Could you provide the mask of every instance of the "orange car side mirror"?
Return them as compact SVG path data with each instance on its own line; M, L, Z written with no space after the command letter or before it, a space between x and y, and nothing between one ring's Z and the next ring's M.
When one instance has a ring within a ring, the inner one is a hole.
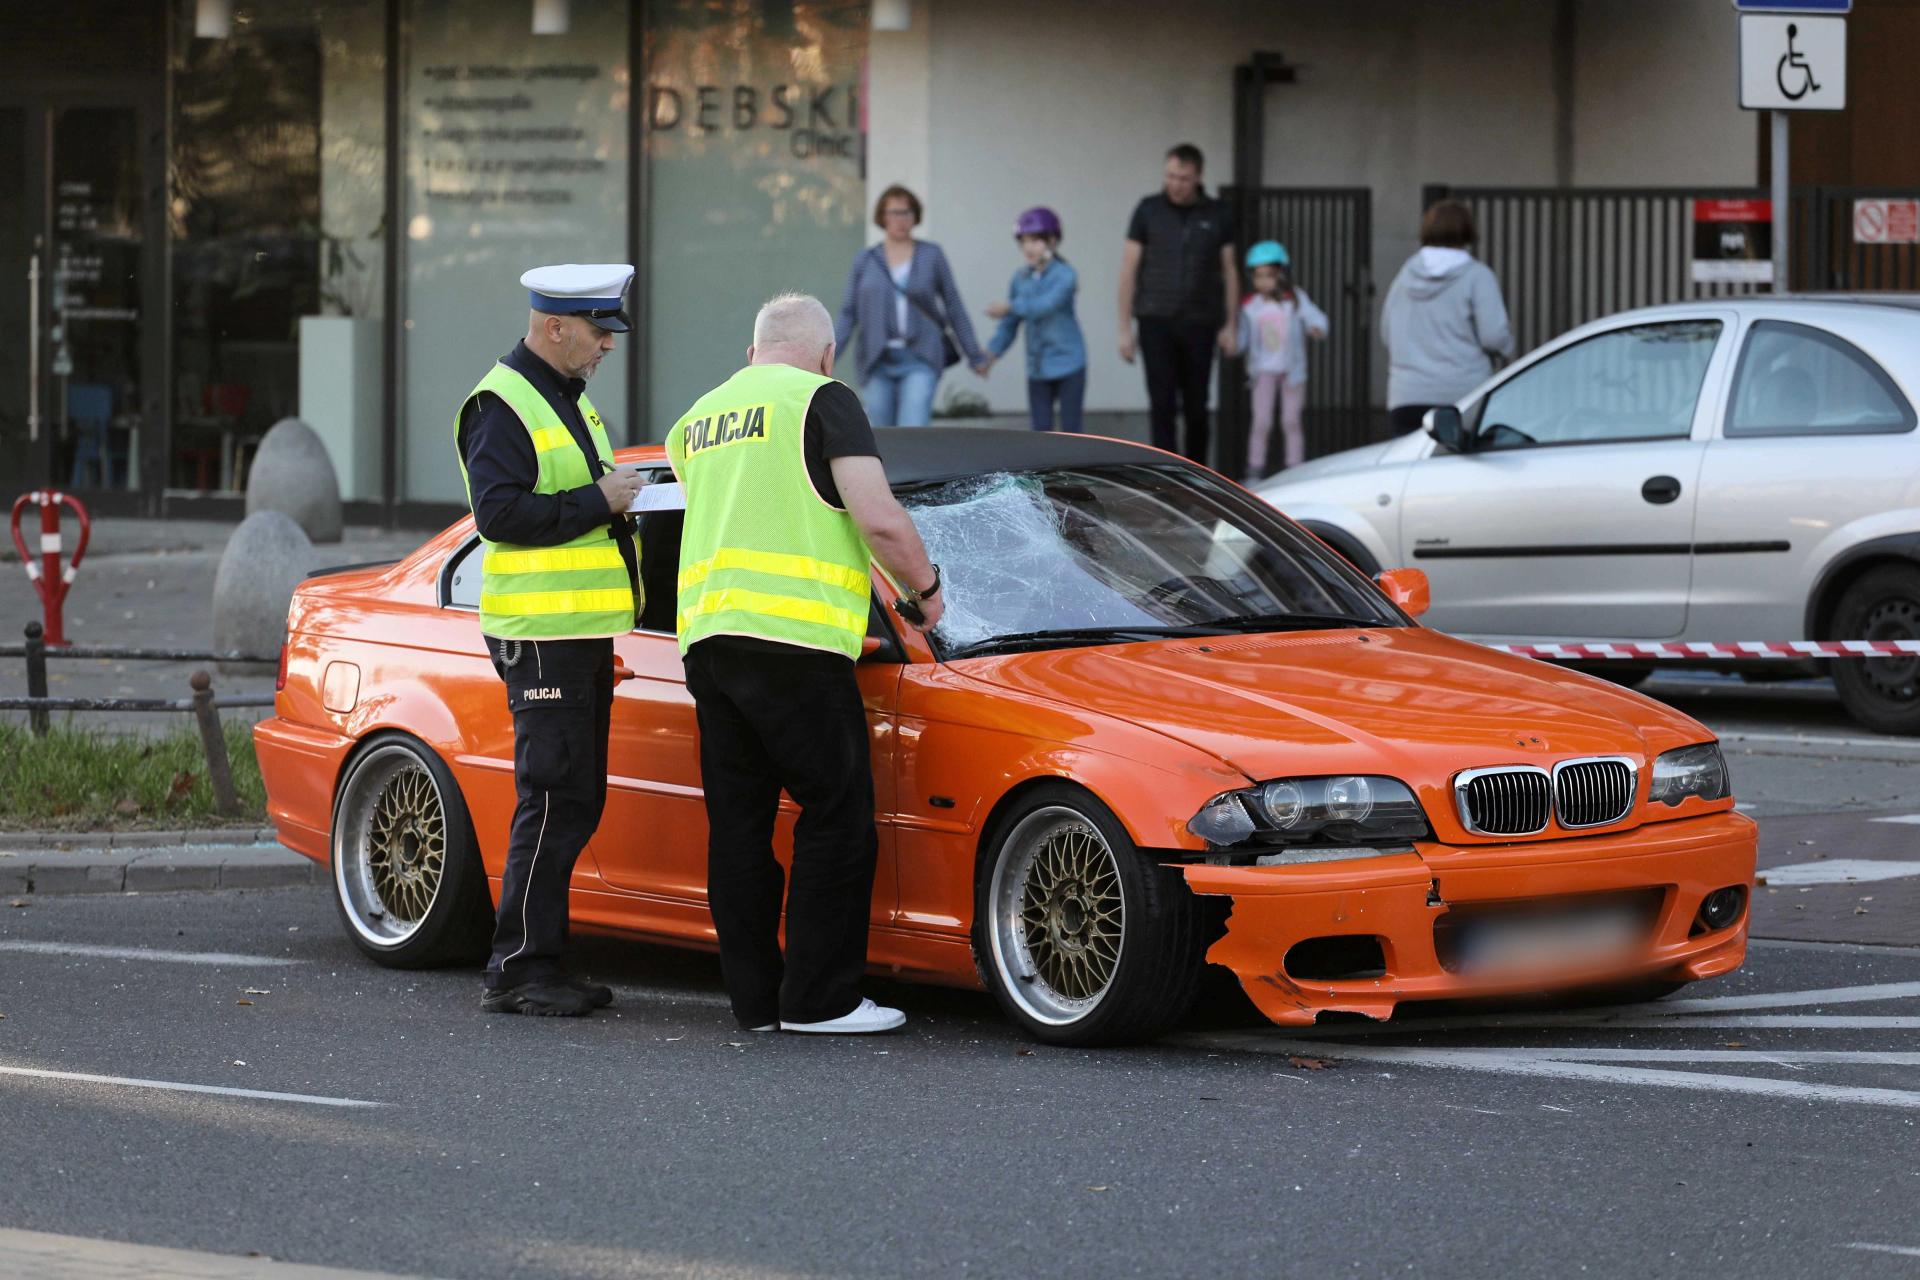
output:
M635 673L616 657L613 670L613 677L615 685L635 677Z
M1377 584L1390 601L1410 616L1419 617L1429 609L1431 598L1430 585L1426 574L1417 568L1396 568L1381 572L1376 579Z
M881 649L884 644L882 637L870 634L862 637L860 657L864 659L870 657Z

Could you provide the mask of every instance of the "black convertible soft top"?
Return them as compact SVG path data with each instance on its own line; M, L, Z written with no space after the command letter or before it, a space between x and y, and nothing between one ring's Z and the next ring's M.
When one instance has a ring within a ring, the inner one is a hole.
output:
M874 429L890 483L897 488L1002 472L1016 472L1107 464L1181 464L1181 459L1134 443L1102 437L1008 428L895 427Z

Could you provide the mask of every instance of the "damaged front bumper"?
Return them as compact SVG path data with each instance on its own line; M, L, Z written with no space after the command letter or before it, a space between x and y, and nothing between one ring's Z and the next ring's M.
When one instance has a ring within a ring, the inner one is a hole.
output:
M1732 924L1714 930L1698 919L1706 896L1728 886L1752 886L1758 829L1744 816L1728 812L1646 826L1612 835L1498 845L1464 846L1420 844L1413 853L1351 861L1278 866L1179 866L1194 893L1232 898L1225 934L1211 948L1206 959L1232 970L1258 1009L1277 1025L1311 1025L1322 1012L1342 1010L1385 1020L1401 1001L1502 996L1637 979L1688 981L1724 974L1739 966L1746 951L1750 900ZM1449 913L1536 903L1546 907L1591 895L1640 894L1649 904L1648 928L1629 956L1593 968L1556 972L1554 976L1464 973L1444 957ZM1375 957L1377 976L1311 977L1288 971L1290 954L1298 971L1347 942Z

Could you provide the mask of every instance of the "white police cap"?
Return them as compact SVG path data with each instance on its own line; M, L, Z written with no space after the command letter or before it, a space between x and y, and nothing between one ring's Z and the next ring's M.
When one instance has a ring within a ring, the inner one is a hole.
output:
M626 294L635 270L631 264L558 264L531 269L521 276L520 283L529 290L531 309L548 314L584 316L601 328L613 332L627 332L632 325L626 307Z

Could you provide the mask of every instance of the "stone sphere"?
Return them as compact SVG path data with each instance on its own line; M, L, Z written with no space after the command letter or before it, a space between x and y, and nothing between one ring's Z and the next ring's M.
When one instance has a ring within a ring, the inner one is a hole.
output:
M313 554L311 539L291 517L278 511L259 511L247 516L230 537L219 563L213 589L214 647L222 651L236 650L264 656L276 655L286 636L287 613L294 591L310 567ZM222 664L223 670L235 669L229 664Z
M342 507L335 467L322 438L305 422L291 417L280 420L265 435L254 458L246 484L246 510L249 516L262 511L284 512L300 525L313 542L338 542L342 531Z

